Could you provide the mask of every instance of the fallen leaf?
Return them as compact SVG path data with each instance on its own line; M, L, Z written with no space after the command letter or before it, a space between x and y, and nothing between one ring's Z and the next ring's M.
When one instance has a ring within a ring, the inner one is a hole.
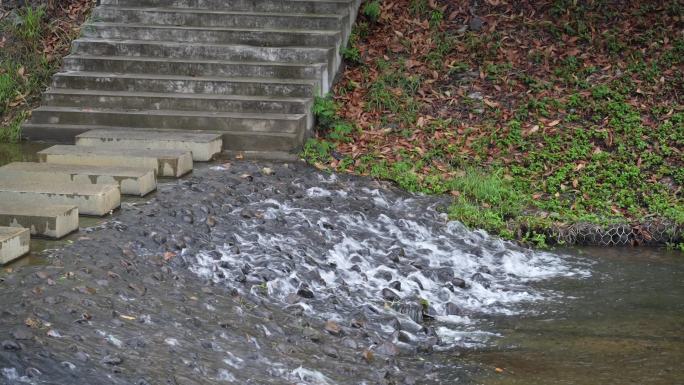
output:
M373 361L374 357L374 356L373 352L367 349L363 351L362 356L365 361L369 363Z
M24 323L27 327L36 329L41 327L42 326L42 322L36 318L28 317L24 322Z
M492 108L495 108L499 106L499 103L492 101L486 98L483 100L486 105Z

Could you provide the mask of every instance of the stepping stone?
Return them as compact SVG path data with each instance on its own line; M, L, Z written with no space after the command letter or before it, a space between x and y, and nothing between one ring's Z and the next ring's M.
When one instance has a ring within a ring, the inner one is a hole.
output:
M14 162L0 167L0 177L11 177L28 180L62 183L74 182L81 184L118 184L122 194L143 196L156 189L156 179L153 170L142 168L97 166L66 164L46 163Z
M30 242L30 233L28 229L12 227L0 227L0 265L4 265L20 257L29 252Z
M222 135L217 133L208 133L176 130L172 131L119 130L96 129L76 136L76 146L90 146L120 148L153 149L170 149L188 151L192 153L193 161L210 161L222 148Z
M11 205L4 202L0 204L0 226L5 226L26 228L30 230L31 235L42 236L52 238L61 238L79 228L79 212L76 206L59 205L51 206L40 206L35 205L27 206L23 206Z
M46 163L81 165L99 166L144 168L154 170L157 176L172 177L179 177L191 171L193 167L192 153L183 150L143 149L133 149L64 145L57 145L38 152L39 161Z
M103 216L120 206L120 193L118 185L101 185L72 183L62 183L26 180L17 180L13 177L0 177L0 203L20 208L29 207L39 207L59 205L77 206L81 215Z

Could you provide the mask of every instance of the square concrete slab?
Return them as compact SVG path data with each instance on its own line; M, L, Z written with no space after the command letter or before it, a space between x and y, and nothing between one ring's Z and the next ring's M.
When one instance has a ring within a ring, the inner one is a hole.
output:
M210 161L222 148L222 135L218 133L212 133L177 130L158 130L154 131L142 130L115 130L96 129L76 136L76 145L96 147L125 148L160 149L169 149L190 151L194 161Z

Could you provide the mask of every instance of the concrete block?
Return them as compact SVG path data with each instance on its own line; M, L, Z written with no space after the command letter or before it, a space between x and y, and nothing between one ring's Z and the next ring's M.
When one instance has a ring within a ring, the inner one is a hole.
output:
M30 246L30 233L28 229L11 227L0 227L0 265L6 264L28 253Z
M81 184L112 184L119 185L122 194L130 195L143 196L156 189L156 180L154 171L146 168L98 166L67 164L20 162L14 162L0 167L0 178L14 178L18 180L29 180L60 183L68 183L73 182Z
M54 238L60 238L79 229L79 215L78 208L74 206L57 205L53 206L37 206L32 204L24 206L12 205L5 203L0 203L0 226L27 228L32 235Z
M101 185L70 183L60 183L23 180L17 180L13 178L1 178L0 183L0 202L9 206L23 207L32 206L39 207L59 205L76 206L79 210L79 214L86 215L102 216L119 207L120 203L120 193L118 185Z
M155 149L170 149L188 151L192 153L193 161L210 161L222 148L222 136L218 133L214 133L174 130L175 131L163 130L146 131L142 130L116 130L96 129L76 136L76 145L83 146L120 148Z
M62 145L57 145L38 152L39 162L50 163L80 165L143 168L153 170L157 176L172 177L179 177L191 171L193 167L192 156L190 152L181 150L172 150L126 149Z

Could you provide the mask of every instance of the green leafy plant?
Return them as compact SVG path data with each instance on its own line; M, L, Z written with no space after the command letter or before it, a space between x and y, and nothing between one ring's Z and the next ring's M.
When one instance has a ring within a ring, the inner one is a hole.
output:
M381 13L381 8L379 0L371 0L364 5L363 11L364 15L372 22L374 23L378 21L380 17Z
M351 64L362 64L361 54L360 50L356 47L349 45L349 46L342 48L340 53L345 60Z
M326 129L332 125L336 119L336 114L337 106L334 101L330 95L323 97L319 96L315 97L313 106L312 111L317 120L319 127Z

